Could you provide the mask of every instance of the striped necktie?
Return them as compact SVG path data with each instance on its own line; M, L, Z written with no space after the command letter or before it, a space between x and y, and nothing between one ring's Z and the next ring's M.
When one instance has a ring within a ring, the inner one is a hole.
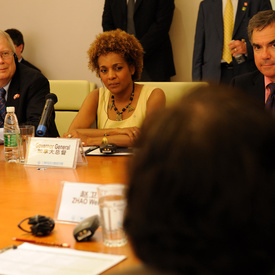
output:
M127 14L127 31L130 35L131 34L135 35L135 30L134 17L135 1L136 0L130 0L128 1Z
M275 114L275 98L274 100L275 92L275 83L270 83L268 86L270 90L270 93L267 99L265 104L265 108L271 112L271 113Z
M6 105L5 94L6 92L4 88L0 88L0 128L3 128L4 124L4 121L6 113Z
M229 64L232 62L232 58L230 49L229 49L228 45L232 39L234 26L234 21L233 6L231 0L227 0L226 6L225 8L223 21L224 25L224 33L223 50L223 54L222 58Z

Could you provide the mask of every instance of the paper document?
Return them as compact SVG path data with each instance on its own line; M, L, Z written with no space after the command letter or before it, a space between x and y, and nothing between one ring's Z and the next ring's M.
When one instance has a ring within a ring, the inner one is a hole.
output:
M22 245L19 245L17 249L12 249L0 254L0 274L13 275L23 275L21 274L36 275L63 274L70 275L95 275L103 272L125 259L126 256L99 253L82 251L72 249L51 247L35 245L27 243L23 243Z

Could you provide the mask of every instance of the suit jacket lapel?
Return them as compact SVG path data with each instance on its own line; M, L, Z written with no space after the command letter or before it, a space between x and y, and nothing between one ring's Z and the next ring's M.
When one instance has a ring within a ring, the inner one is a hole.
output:
M127 15L127 7L128 3L127 0L124 0L123 8L122 9L123 17L124 19ZM121 1L117 1L118 3L118 9L121 9L121 4L119 2Z
M253 93L255 97L259 99L260 101L264 103L265 101L265 89L264 76L259 71L258 74L254 77L252 81L253 85L254 86L252 91L250 92Z
M116 16L116 17L125 18L127 15L127 0L112 0L111 3L112 10Z
M117 1L117 10L121 10L121 13L122 11L122 18L125 18L127 15L127 0L124 0L123 6L122 9L121 9L121 5L120 1Z
M215 26L217 30L218 36L221 41L223 41L223 18L222 5L222 1L220 0L217 1L213 0L213 11L211 11L211 14L215 14L219 15L215 17Z
M11 83L8 90L8 96L6 104L6 106L14 106L16 111L18 108L20 100L20 92L19 81L16 81L17 77L18 79L18 75L19 74L15 73L11 81ZM17 71L19 69L16 69L16 73Z
M238 29L241 24L242 21L249 6L251 1L249 0L239 0L236 14L234 27L233 36L233 38Z
M136 0L135 7L135 12L137 10L143 0ZM149 0L144 0L147 1Z

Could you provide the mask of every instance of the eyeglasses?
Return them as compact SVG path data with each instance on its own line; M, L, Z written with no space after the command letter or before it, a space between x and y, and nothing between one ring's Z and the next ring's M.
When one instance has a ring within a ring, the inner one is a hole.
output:
M14 54L12 51L5 51L0 53L0 57L4 60L11 58Z

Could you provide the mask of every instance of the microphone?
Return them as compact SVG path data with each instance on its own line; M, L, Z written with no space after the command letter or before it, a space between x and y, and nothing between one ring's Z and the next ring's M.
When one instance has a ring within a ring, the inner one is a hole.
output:
M36 135L40 137L44 137L45 136L48 125L49 120L51 116L52 112L54 108L54 105L58 100L56 95L52 93L50 93L45 96L46 101L42 115L38 126L36 131Z

